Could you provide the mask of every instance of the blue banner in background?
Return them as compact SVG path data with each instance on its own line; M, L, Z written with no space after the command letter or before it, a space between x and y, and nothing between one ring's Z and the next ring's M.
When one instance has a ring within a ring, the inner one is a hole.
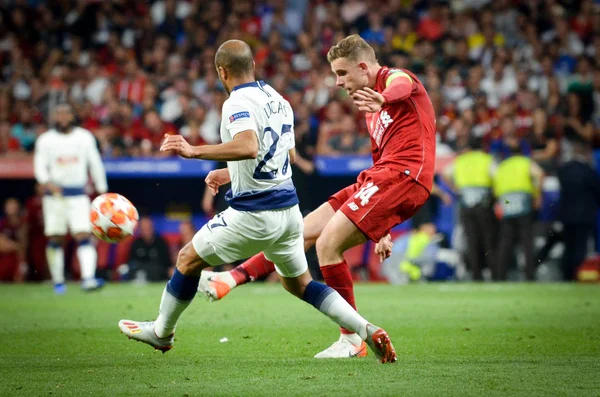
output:
M212 161L190 159L174 158L163 159L147 158L137 158L135 159L104 159L104 164L108 178L154 178L167 177L178 178L193 177L201 177L205 176L216 167L216 162Z
M149 178L172 177L176 178L195 177L203 177L216 167L216 162L212 161L176 158L159 159L153 158L131 158L127 159L103 159L108 178ZM370 155L358 156L350 155L332 157L316 156L315 162L319 175L326 176L352 176L357 175L363 170L372 166L372 159Z
M371 155L364 155L360 156L354 155L343 155L334 157L316 156L315 162L319 175L326 176L348 176L357 175L362 171L372 166L373 164Z

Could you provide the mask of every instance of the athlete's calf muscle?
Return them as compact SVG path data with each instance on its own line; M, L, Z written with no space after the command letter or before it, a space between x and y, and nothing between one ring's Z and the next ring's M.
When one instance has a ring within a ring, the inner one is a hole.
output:
M196 252L192 244L193 243L188 243L180 250L178 254L176 268L183 274L187 276L200 276L202 269L203 269L209 266Z

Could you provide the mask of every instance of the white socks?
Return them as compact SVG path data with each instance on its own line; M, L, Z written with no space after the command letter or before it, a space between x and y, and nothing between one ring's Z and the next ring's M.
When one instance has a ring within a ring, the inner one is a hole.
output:
M177 322L181 314L189 305L191 301L180 301L167 291L167 286L165 288L162 295L158 317L155 322L154 329L155 334L160 338L164 338L169 336L174 333Z
M77 256L80 264L81 274L81 280L88 280L95 279L96 268L97 264L97 253L95 247L88 241L86 242L81 242L77 249Z
M174 333L177 322L183 311L187 308L194 298L197 292L200 276L188 276L183 274L176 268L171 279L167 284L163 293L159 311L159 315L155 322L154 331L159 338L164 338L169 336Z
M356 333L348 334L343 334L342 332L341 336L342 338L347 340L351 343L356 346L359 346L363 340L362 338L361 340L361 336ZM365 325L365 340L366 338L366 323Z
M46 248L46 252L47 260L52 279L54 284L62 284L65 282L64 277L64 252L62 246L51 243L49 243Z
M332 288L324 284L312 281L305 288L303 299L312 305L339 325L348 330L356 332L361 339L365 340L367 337L366 327L368 322L354 310L350 304L336 291ZM356 345L360 345L360 341L355 344L353 340L349 340ZM353 338L349 334L348 338Z
M356 332L356 336L361 339L355 341L350 335L346 335L352 343L356 345L361 345L362 340L366 340L367 336L366 328L368 321L358 314L342 296L336 291L332 289L333 293L330 293L319 308L319 310L330 318L339 325L349 330Z
M233 289L237 286L237 284L235 280L231 274L230 271L224 271L226 272L222 272L218 273L218 280L223 282Z
M97 253L95 247L87 240L80 242L77 248L77 256L80 264L82 281L95 279L95 275L97 263ZM49 268L54 284L62 284L65 282L64 273L65 264L64 263L64 251L62 246L51 242L46 246L46 254Z

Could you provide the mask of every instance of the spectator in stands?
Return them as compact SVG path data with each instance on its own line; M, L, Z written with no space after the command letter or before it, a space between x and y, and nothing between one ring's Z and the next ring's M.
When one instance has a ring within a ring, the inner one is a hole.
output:
M44 233L44 228L42 206L42 200L45 193L44 185L36 184L35 189L35 194L27 200L25 204L28 236L27 234L27 262L30 266L30 279L37 281L48 280L50 277L46 254L47 238Z
M455 152L459 153L466 149L471 136L471 126L462 118L456 118L452 123L446 134L447 138L446 141Z
M323 109L324 116L322 120L319 124L318 140L317 145L318 143L317 150L318 154L326 153L329 149L328 144L331 138L341 132L341 122L345 112L342 103L335 100L330 102Z
M17 153L21 151L21 145L19 140L11 135L11 127L9 122L4 121L0 123L0 155L3 155L11 153Z
M596 213L600 204L600 179L592 164L590 145L581 137L573 139L573 154L572 159L561 166L558 171L558 176L561 186L561 194L559 204L559 213L558 218L563 224L563 238L565 245L561 266L563 277L565 281L575 280L577 268L583 263L588 252L588 245L596 224Z
M541 209L542 199L542 185L544 174L542 169L534 162L522 154L518 138L510 136L505 139L506 147L511 151L511 155L499 164L494 176L493 189L501 219L498 252L498 260L496 270L493 274L494 280L503 281L507 279L507 268L513 263L515 243L518 239L520 247L523 251L525 260L525 276L528 281L533 281L535 277L535 264L533 260L533 224L536 210Z
M316 134L310 123L310 115L307 107L300 107L295 114L294 132L295 136L296 162L292 165L292 177L298 194L300 207L303 213L311 212L317 204L314 199L314 195L310 192L313 185L315 170L315 165L313 159L316 154Z
M533 121L532 132L530 136L532 153L531 154L532 159L542 167L546 174L555 174L557 163L557 156L559 149L558 139L554 128L548 125L548 121L546 113L543 108L537 108L533 113Z
M584 114L580 95L571 91L566 97L567 107L565 117L564 137L568 140L575 139L579 137L590 143L593 137L593 127L586 114Z
M501 102L515 93L516 93L518 87L515 75L513 70L505 64L504 60L498 57L493 60L492 69L487 76L481 83L481 89L486 93L488 101L488 106L492 108L497 108Z
M187 243L191 242L196 232L196 229L191 220L187 220L181 222L179 226L179 233L180 237L179 244L179 248L184 247Z
M33 149L35 140L37 137L34 122L32 109L28 106L22 106L19 115L19 121L15 124L13 126L11 130L11 136L19 141L21 147L30 153Z
M364 154L370 153L370 142L369 137L358 133L356 120L350 115L343 115L340 121L337 134L331 137L321 154L326 155Z
M144 116L144 124L142 129L140 129L136 138L142 141L147 141L150 143L149 148L149 153L157 154L161 143L166 133L172 135L177 133L176 127L169 123L163 122L160 118L158 112L154 110L148 110Z
M27 250L27 227L22 214L20 204L15 198L10 198L5 201L4 208L4 216L0 221L0 282L23 281L28 267L25 263L25 258Z
M525 139L521 139L517 134L517 132L514 118L509 115L504 115L499 122L499 135L497 139L492 140L490 147L490 153L499 161L508 157L514 154L514 144L518 145L519 149L519 153L526 155L530 155L530 144Z
M408 54L412 53L416 42L418 38L417 34L413 30L413 28L411 19L405 15L401 15L396 24L396 27L392 39L392 48L397 51L402 51Z
M129 260L130 271L129 279L145 279L149 281L160 281L168 279L169 274L173 271L173 266L168 245L163 237L156 233L151 218L147 217L142 217L139 222L139 235L135 240L131 246Z

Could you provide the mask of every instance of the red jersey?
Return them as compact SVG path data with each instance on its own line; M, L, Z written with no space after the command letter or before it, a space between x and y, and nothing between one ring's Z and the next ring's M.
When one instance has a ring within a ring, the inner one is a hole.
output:
M374 90L381 93L385 90L388 77L397 72L404 72L412 78L412 90L410 96L404 100L386 105L379 111L375 113L366 113L366 122L371 137L372 151L374 166L384 166L402 172L411 177L430 191L433 187L434 167L435 169L436 128L435 111L424 87L414 74L404 69L390 68L384 66L378 72Z

